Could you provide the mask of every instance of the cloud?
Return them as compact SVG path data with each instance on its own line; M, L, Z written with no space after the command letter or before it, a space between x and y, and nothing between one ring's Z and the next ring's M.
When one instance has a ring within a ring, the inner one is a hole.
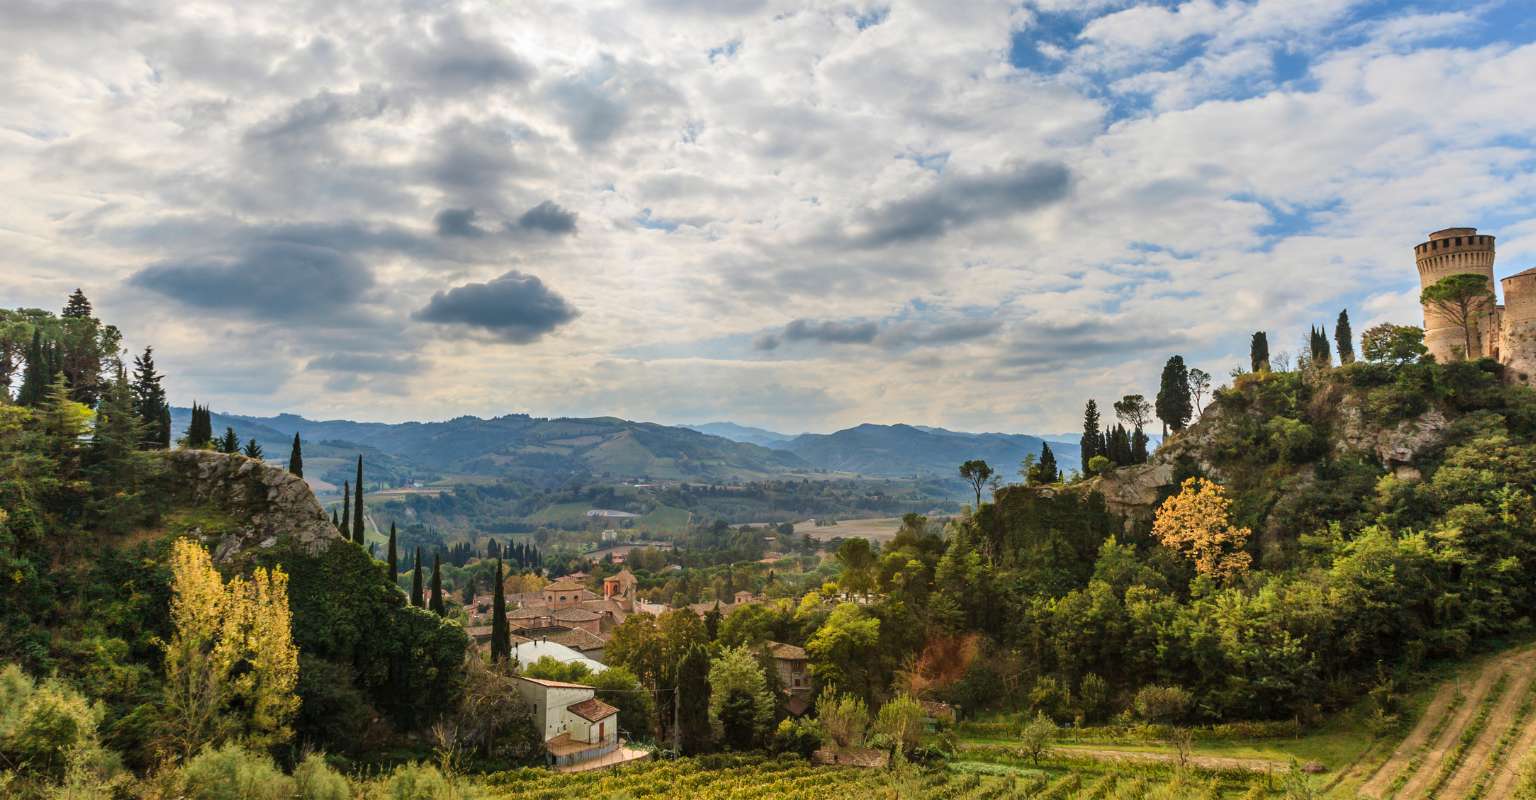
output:
M1070 190L1072 175L1066 165L1059 163L1034 163L998 172L965 176L942 176L936 185L907 197L876 208L862 215L854 240L860 246L875 247L937 238L956 228L986 220L1003 218L1062 201Z
M534 68L494 38L472 34L465 20L455 14L438 19L431 27L430 33L408 43L398 44L389 49L387 58L397 73L408 80L421 84L425 90L435 95L473 92L526 83L534 74Z
M759 338L754 344L758 350L773 350L783 343L808 342L823 344L868 344L873 342L880 329L875 322L844 322L798 319L790 322L778 333Z
M171 260L150 265L129 277L130 283L207 312L235 312L258 318L302 318L342 313L375 284L372 272L360 259L335 249L297 241L255 241L237 255L199 260Z
M377 118L390 107L390 96L378 86L368 86L353 93L339 94L327 90L294 103L282 111L252 127L246 134L247 141L286 147L299 146L299 140L328 132L331 127L347 122Z
M545 200L523 213L517 223L518 227L527 230L535 230L553 234L575 233L577 216L574 212L567 210L550 200Z
M473 208L457 209L450 208L440 211L434 218L434 222L438 236L454 237L477 238L484 236L487 232L473 224L477 213Z
M487 283L472 283L434 294L428 304L413 314L413 319L448 326L463 326L482 331L502 341L517 344L531 343L576 318L579 313L564 298L547 287L536 276L510 271Z
M412 355L393 355L378 353L331 353L308 360L305 369L336 373L350 373L408 375L422 372L426 363L419 357Z

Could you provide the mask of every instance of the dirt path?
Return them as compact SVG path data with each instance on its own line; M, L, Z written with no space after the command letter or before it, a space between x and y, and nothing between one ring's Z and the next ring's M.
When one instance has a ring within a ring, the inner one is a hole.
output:
M1368 798L1384 798L1394 782L1408 771L1415 756L1422 750L1417 767L1396 795L1396 800L1419 800L1424 797L1448 756L1456 747L1467 725L1475 718L1483 701L1501 675L1509 675L1506 690L1491 710L1486 724L1478 738L1468 749L1462 764L1435 796L1449 800L1464 797L1480 777L1495 766L1487 763L1498 740L1510 727L1521 723L1516 713L1531 681L1536 678L1536 649L1530 648L1489 660L1475 675L1447 682L1440 687L1413 730L1360 788L1359 795ZM1505 761L1518 761L1519 755L1536 745L1536 718L1526 721L1520 738L1506 756ZM1499 774L1485 796L1491 800L1507 795L1514 778L1513 770L1499 764ZM1430 734L1445 718L1453 701L1459 682L1466 698L1434 741L1428 741Z
M1251 772L1284 774L1289 768L1289 763L1271 759L1191 755L1188 764L1202 769L1225 770L1246 770ZM1054 748L1054 754L1066 757L1084 757L1107 762L1158 763L1177 763L1177 754L1107 749Z
M1441 798L1465 798L1476 782L1486 774L1493 765L1488 762L1498 741L1510 728L1522 722L1517 713L1533 676L1533 667L1536 663L1536 653L1528 651L1512 658L1507 662L1510 678L1506 691L1490 713L1487 724L1477 740L1467 751L1465 760L1438 793ZM1511 760L1512 753L1505 753L1505 761Z
M1504 762L1495 766L1495 774L1484 797L1494 800L1508 797L1512 794L1520 765L1526 754L1536 747L1536 715L1532 715L1524 724L1524 728L1504 758Z
M1416 750L1425 743L1436 722L1445 715L1454 698L1457 688L1454 682L1446 682L1440 686L1415 726L1389 757L1360 788L1360 795L1370 798L1382 798L1393 778L1404 768Z

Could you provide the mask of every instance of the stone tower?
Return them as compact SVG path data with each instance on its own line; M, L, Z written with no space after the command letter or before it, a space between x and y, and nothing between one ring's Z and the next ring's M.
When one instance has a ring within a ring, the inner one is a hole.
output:
M1415 247L1415 254L1422 290L1448 276L1458 274L1472 274L1486 277L1491 292L1494 286L1495 237L1477 234L1476 228L1449 228L1429 234L1429 240ZM1425 345L1437 361L1444 362L1495 354L1489 346L1501 332L1493 319L1496 310L1490 306L1472 334L1474 352L1465 354L1465 338L1461 328L1430 307L1424 306Z
M1505 301L1501 314L1499 359L1507 368L1507 380L1527 385L1536 384L1536 267L1504 278L1501 282Z

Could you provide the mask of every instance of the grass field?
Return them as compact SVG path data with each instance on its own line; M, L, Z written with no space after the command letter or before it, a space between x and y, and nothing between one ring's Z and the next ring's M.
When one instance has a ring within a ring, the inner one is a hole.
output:
M797 533L807 534L819 541L837 538L863 538L878 542L886 542L894 538L901 524L901 518L889 517L867 519L839 520L837 525L820 527L807 523L797 523L795 529Z

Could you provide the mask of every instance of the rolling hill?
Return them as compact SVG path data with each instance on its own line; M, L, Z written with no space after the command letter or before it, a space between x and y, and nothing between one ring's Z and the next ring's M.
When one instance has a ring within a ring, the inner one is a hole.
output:
M960 463L972 459L983 459L1002 475L1010 476L1028 454L1039 455L1044 440L1036 436L1017 434L956 432L938 428L921 428L905 424L887 425L864 424L829 434L802 434L783 444L783 448L818 468L876 476L935 475L952 476ZM1053 446L1053 452L1062 470L1078 469L1080 465L1076 447Z

